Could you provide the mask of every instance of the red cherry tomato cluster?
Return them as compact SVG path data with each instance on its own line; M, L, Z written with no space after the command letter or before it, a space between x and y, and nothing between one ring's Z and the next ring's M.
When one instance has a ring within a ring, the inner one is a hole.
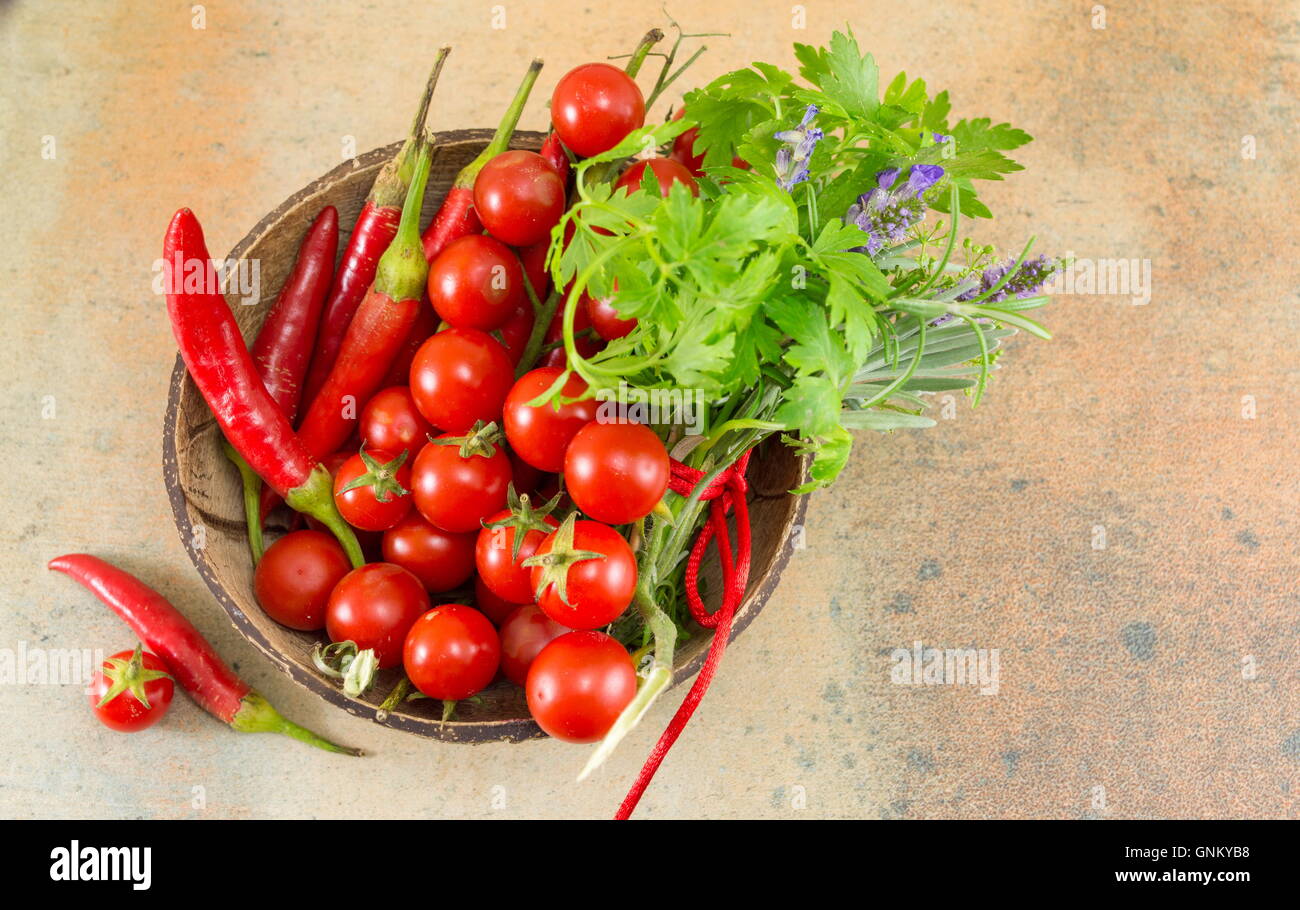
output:
M473 215L482 227L430 249L426 305L440 328L411 350L408 384L384 388L357 405L361 408L355 443L327 463L340 513L356 530L369 533L376 560L354 570L337 542L321 530L293 530L271 545L255 571L254 591L269 616L292 629L323 630L355 658L368 651L379 668L401 668L420 694L449 703L471 698L498 680L524 687L529 709L543 730L558 738L585 743L602 737L635 694L638 678L627 648L607 632L632 603L638 579L637 558L625 532L655 510L668 487L670 459L655 431L637 423L599 421L597 402L580 376L566 372L561 313L549 322L536 361L521 365L535 324L534 305L551 291L546 259L567 204L568 166L532 151L508 150L483 162L472 183ZM645 100L631 76L607 63L580 65L558 81L552 97L552 126L568 155L589 157L611 149L645 122ZM637 329L637 321L619 314L616 287L611 298L583 296L575 316L578 352L586 358ZM638 161L616 178L616 190L634 194L650 187L667 196L675 182L698 194L698 161L676 157Z

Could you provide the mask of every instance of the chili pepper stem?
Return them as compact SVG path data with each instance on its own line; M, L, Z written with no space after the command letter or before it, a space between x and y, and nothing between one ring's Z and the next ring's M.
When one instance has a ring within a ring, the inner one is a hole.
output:
M422 296L427 279L428 266L420 236L419 227L423 199L431 165L431 144L426 136L419 140L413 179L407 188L398 229L394 239L378 262L373 290L384 294L394 301L418 299Z
M401 205L407 193L418 159L418 149L423 143L423 125L427 112L427 104L422 103L412 132L394 158L385 165L375 179L368 198L376 207L395 208ZM421 102L432 96L450 48L443 46L439 51Z
M534 59L531 63L511 102L498 125L490 142L480 154L460 171L453 187L472 188L482 167L493 158L507 149L533 87L544 64L541 59Z
M240 732L266 732L282 734L326 751L355 756L360 756L364 754L361 750L338 745L285 718L261 694L251 691L242 700L240 708L230 723L232 728Z
M354 568L360 568L366 561L352 528L345 522L338 510L333 497L333 484L329 471L323 465L317 464L306 482L289 491L286 501L295 510L314 517L329 529L339 541Z
M259 563L264 551L263 536L263 528L261 518L261 503L262 481L238 452L228 441L223 440L223 449L227 457L238 469L241 479L243 503L248 533L248 539L254 566Z
M399 175L404 184L409 184L412 176L419 144L423 135L432 97L447 57L452 49L444 44L439 50L422 95L420 103L406 140L398 155L398 167Z

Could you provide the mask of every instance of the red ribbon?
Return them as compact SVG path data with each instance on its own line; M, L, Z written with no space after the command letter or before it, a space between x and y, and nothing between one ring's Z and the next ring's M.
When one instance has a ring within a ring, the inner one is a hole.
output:
M701 670L687 695L652 751L615 816L617 820L627 819L634 810L645 790L707 691L729 641L735 611L743 598L748 581L751 553L750 527L746 497L747 487L745 475L750 455L747 451L729 468L717 476L702 492L700 499L711 503L709 519L697 537L686 565L685 588L688 606L693 617L702 627L715 630L713 639ZM698 592L698 575L707 545L716 538L724 585L722 605L715 613L708 614ZM669 488L683 496L689 496L706 476L703 472L672 460ZM736 554L733 560L726 516L731 508L735 511L737 538Z

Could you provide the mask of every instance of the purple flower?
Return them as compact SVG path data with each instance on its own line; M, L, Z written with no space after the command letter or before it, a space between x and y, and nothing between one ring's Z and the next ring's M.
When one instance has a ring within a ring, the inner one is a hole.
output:
M1009 297L1024 298L1035 296L1055 271L1056 263L1041 255L1023 262L1020 267L995 294L991 295L984 303L1001 301ZM957 302L965 302L987 292L996 285L1014 264L1016 260L1012 258L1004 262L987 268L977 279L971 275L962 281L969 287L954 298ZM957 317L951 314L946 314L931 321L929 326L938 327L954 321ZM988 322L983 318L978 318L977 322Z
M799 126L790 130L779 131L774 134L775 138L785 144L776 154L775 164L778 184L788 192L796 185L807 180L809 175L808 165L817 144L824 136L824 132L819 128L808 126L819 110L816 106L809 104L806 109Z
M1055 270L1055 263L1048 260L1046 256L1040 256L1024 261L1016 271L997 292L991 295L986 302L997 302L1012 297L1023 299L1034 296L1038 293ZM991 290L1015 264L1014 258L985 269L980 279L979 286L972 288L955 297L959 301L968 301Z
M902 240L910 227L924 218L925 206L921 196L945 174L942 166L918 164L912 167L906 184L896 189L894 185L901 172L899 168L887 168L876 175L877 187L863 195L846 211L844 223L853 224L869 235L868 244L854 249L874 256L887 242L896 243Z
M951 141L951 136L936 132L932 134L935 143L940 144Z

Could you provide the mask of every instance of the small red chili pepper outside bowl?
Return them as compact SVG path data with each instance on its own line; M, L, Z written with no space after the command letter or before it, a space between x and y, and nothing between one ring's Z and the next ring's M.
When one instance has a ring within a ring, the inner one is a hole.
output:
M239 475L223 455L218 425L178 356L170 385L164 428L164 478L180 538L200 575L239 631L297 683L349 712L407 732L455 743L517 742L544 735L529 715L522 689L503 680L483 692L478 701L461 703L451 721L441 721L441 704L429 699L409 700L380 720L378 706L400 677L400 669L382 671L375 686L361 699L352 699L313 666L311 651L325 634L300 632L281 626L264 613L254 598ZM230 252L228 260L260 260L260 299L257 305L243 305L228 296L240 328L250 343L288 276L301 239L322 207L332 205L338 209L342 251L377 172L401 147L396 142L341 165L288 198L261 221ZM748 593L735 615L732 640L747 628L771 595L799 537L807 498L787 493L801 482L805 465L791 449L771 440L756 451L748 472L752 537L752 563ZM435 144L422 224L427 224L459 171L489 143L491 129L444 132ZM711 635L702 629L676 650L674 683L690 678L702 665ZM707 606L716 608L722 587L715 557L709 556L700 574ZM538 150L544 137L539 133L518 131L511 147ZM268 545L278 532L273 515L268 527Z

